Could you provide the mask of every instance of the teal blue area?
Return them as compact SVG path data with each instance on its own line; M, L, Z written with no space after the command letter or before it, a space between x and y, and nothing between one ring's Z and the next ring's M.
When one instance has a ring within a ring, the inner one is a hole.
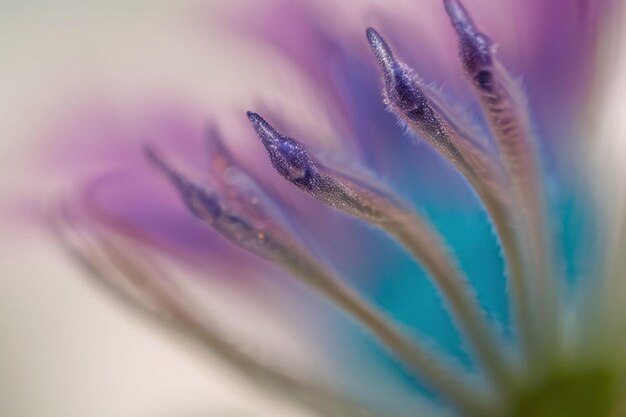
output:
M374 126L365 125L359 136L372 137L367 148L370 152L372 172L377 172L382 181L391 185L394 190L410 201L434 223L458 258L478 297L480 303L494 326L507 341L515 341L515 332L511 327L511 317L508 309L507 288L501 251L488 217L463 178L427 144L409 134L402 135L398 131L396 118L392 114L376 111L377 118ZM442 303L442 299L426 275L400 247L378 230L372 229L364 236L357 236L364 253L358 265L349 265L342 270L346 277L359 277L349 282L417 337L430 339L435 347L449 354L456 360L470 368L475 366ZM572 284L582 275L589 274L595 258L590 248L595 248L591 210L584 204L585 198L572 183L566 184L562 180L551 187L546 183L550 199L549 211L553 222L553 229L546 232L552 236L558 276ZM355 356L362 356L391 370L421 392L428 392L357 325L342 322L338 326L338 336L332 342L334 353L343 354L346 363L353 361ZM372 97L355 101L361 103L376 103Z
M599 255L598 224L594 221L595 217L591 208L588 203L589 199L580 188L562 186L558 194L562 197L554 204L551 211L553 223L555 227L554 233L556 245L556 259L560 260L562 275L572 287L581 277L595 276L594 267L597 263Z
M429 345L447 353L453 358L471 369L474 365L435 288L422 269L394 242L382 233L374 229L369 232L372 250L366 258L370 267L362 269L369 277L361 275L361 281L353 283L382 309L399 322L406 330L422 340L426 337L432 341ZM468 191L463 204L443 204L432 198L423 211L445 237L450 247L455 253L477 294L480 304L494 324L495 328L502 330L503 336L509 338L513 336L508 330L509 326L509 313L507 308L506 283L503 273L504 268L498 244L487 216ZM362 354L386 366L411 385L422 392L429 392L412 377L375 342L356 326L344 333L348 339L347 343ZM350 356L354 354L352 350L346 353Z
M371 249L366 257L369 266L361 269L363 281L353 283L373 301L422 341L426 337L433 341L433 346L450 355L457 361L471 369L475 366L460 337L442 303L442 299L426 275L397 244L380 232L374 229L369 232ZM456 255L476 293L480 304L495 328L505 340L513 342L515 337L508 308L507 285L504 273L504 264L499 246L488 217L471 193L459 194L457 202L445 203L435 195L422 192L419 201L424 213L435 225L445 238ZM580 275L590 270L593 258L591 251L593 237L590 226L592 215L582 195L575 193L576 188L563 186L558 191L559 200L553 195L550 210L554 223L553 237L556 257L562 260L559 264L559 275L571 283ZM418 391L434 396L364 332L355 325L344 332L345 339L336 343L347 343L351 348L347 353L347 361L356 352L386 367Z

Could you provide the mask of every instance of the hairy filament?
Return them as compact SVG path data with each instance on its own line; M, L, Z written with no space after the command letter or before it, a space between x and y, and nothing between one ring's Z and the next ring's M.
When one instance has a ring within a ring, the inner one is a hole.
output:
M555 320L558 313L553 272L550 257L550 246L545 232L547 224L540 180L538 176L540 171L526 102L522 93L493 52L493 44L487 36L479 32L463 5L457 0L444 0L444 5L459 39L459 54L467 77L474 89L496 140L513 192L521 223L520 231L526 235L528 250L533 261L529 265L532 269L528 275L534 283L541 313L538 325L543 325L546 337L556 337L559 328ZM547 344L555 347L554 343Z
M343 393L330 390L315 383L262 363L240 350L223 335L205 316L201 319L193 312L202 311L172 280L155 267L155 260L144 256L141 263L137 257L130 258L120 249L124 245L92 232L88 233L78 230L71 231L68 224L59 224L60 218L50 222L56 237L65 251L90 273L97 284L102 286L117 299L144 316L178 334L194 340L244 376L290 401L307 408L324 417L341 417L347 414L362 417L396 417L400 415L383 410L375 410L350 398Z
M439 235L428 221L406 206L371 184L365 184L345 175L334 172L311 158L305 147L294 139L284 136L256 113L248 112L248 116L266 148L273 164L284 178L321 201L330 206L383 228L405 246L430 275L444 298L457 324L491 377L495 379L499 388L510 385L511 377L505 358L466 279ZM302 173L296 177L292 173Z
M524 254L511 216L513 212L506 190L505 182L499 165L486 151L480 148L446 122L447 117L443 116L444 109L431 100L409 68L403 63L396 60L387 42L373 28L368 28L366 33L371 48L383 71L385 87L384 91L389 108L418 135L428 141L437 151L460 171L475 191L492 219L503 249L511 285L510 301L520 328L519 337L526 352L532 351L532 304L524 277Z
M461 408L477 415L482 415L491 409L484 396L459 377L459 372L454 372L445 366L445 360L428 351L417 342L408 337L379 310L355 292L313 258L286 231L275 228L269 231L256 227L253 220L245 218L219 205L220 210L212 209L216 204L217 197L207 193L198 186L178 174L157 155L155 151L147 149L147 156L161 172L165 174L179 191L180 195L191 212L213 228L221 235L241 248L260 257L275 263L286 269L305 284L318 291L370 331L391 352L446 398ZM208 208L203 208L203 204L208 204Z

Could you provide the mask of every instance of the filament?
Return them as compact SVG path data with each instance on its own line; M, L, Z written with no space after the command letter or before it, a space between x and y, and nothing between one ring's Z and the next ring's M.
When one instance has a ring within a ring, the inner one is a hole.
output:
M406 336L379 310L355 292L308 254L287 231L276 227L269 230L256 227L255 220L231 211L212 194L206 192L200 187L171 168L155 151L148 148L147 157L179 190L180 195L191 212L225 238L246 251L277 264L290 272L303 283L319 292L371 332L387 349L440 393L463 409L471 410L478 415L491 407L482 394L469 386L467 382L459 378L459 372L453 372L442 364L446 361L429 352L416 341ZM304 175L299 170L307 168L303 166L296 169L283 167L290 174ZM302 157L306 156L300 148L294 147L295 152ZM209 206L203 207L206 202Z
M232 343L203 315L202 319L196 314L201 310L163 271L156 267L157 263L145 254L139 258L134 246L132 258L126 255L129 251L122 250L125 244L119 239L109 238L94 231L86 231L62 217L64 213L57 213L48 220L55 236L65 251L83 267L96 282L124 304L154 322L172 331L198 342L244 376L288 400L305 407L324 417L341 417L347 414L365 417L395 417L408 415L373 409L340 392L323 387L318 384L262 363L240 350Z
M515 225L511 203L506 191L506 183L498 163L488 153L466 138L451 125L441 113L445 111L428 97L418 81L406 65L397 61L385 40L374 29L368 28L367 33L368 41L383 70L385 86L385 93L390 109L418 135L426 140L463 175L475 191L491 218L502 246L511 285L510 301L519 325L521 343L527 353L532 351L532 303L525 279L524 262L524 254Z
M493 46L488 37L479 32L466 10L458 0L444 0L447 11L459 38L460 57L467 77L471 82L496 141L512 189L520 224L520 232L525 238L530 258L528 276L533 282L539 308L537 324L543 331L547 346L556 346L554 342L558 337L556 288L553 279L554 270L550 263L550 246L545 233L547 229L546 218L541 186L538 175L540 171L536 156L535 143L532 132L526 102L522 93L493 52Z
M275 167L285 178L324 203L330 206L380 227L396 238L428 272L450 309L453 317L487 371L497 382L498 389L511 384L511 375L502 352L467 281L444 244L443 239L427 221L398 201L373 185L363 183L331 170L312 158L302 144L281 134L259 115L249 112L248 115L266 148ZM300 172L306 172L306 178L299 177L296 182L290 173L297 171L296 166Z

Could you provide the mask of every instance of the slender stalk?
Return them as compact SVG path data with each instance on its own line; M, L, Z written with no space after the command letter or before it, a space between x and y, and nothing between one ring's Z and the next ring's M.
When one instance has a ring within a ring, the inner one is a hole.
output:
M102 236L87 236L85 231L74 230L74 238L70 237L70 225L53 224L54 232L61 245L69 255L85 268L94 281L126 306L154 322L175 333L200 342L200 345L219 357L240 373L286 399L311 410L323 417L341 417L348 413L355 416L370 417L400 417L396 414L380 410L374 410L339 393L261 363L238 349L217 331L215 327L207 322L206 317L200 318L196 313L202 310L190 299L168 278L162 275L162 271L155 269L155 263L144 257L142 263L135 258L129 258L118 247L120 243L115 243Z
M431 276L451 311L454 318L467 338L482 364L502 395L506 395L508 391L515 383L512 371L505 355L505 349L500 345L488 323L482 310L465 277L445 249L445 245L434 231L416 215L404 217L397 217L392 221L380 225L406 247Z
M493 52L493 46L488 37L480 32L459 0L444 0L446 9L459 39L460 56L466 75L472 86L495 138L511 188L511 192L515 204L514 209L522 238L530 259L528 277L533 283L533 291L537 299L536 305L538 309L536 323L544 349L558 346L559 328L558 294L551 257L551 246L546 236L547 224L543 194L539 177L540 170L532 131L526 103L523 94Z
M512 385L512 376L504 354L492 332L477 301L460 269L446 248L441 237L428 222L391 196L373 186L328 169L318 161L314 161L303 146L292 138L288 138L279 133L260 116L254 113L248 115L267 150L274 165L283 176L303 190L328 205L384 229L408 249L429 274L435 285L442 295L455 321L479 360L485 365L486 372L497 388L503 391ZM306 178L292 177L294 172L306 172Z
M275 223L270 225L272 219L256 217L257 211L235 212L215 193L208 192L197 184L186 178L164 161L154 149L146 148L146 155L153 164L178 190L183 201L191 213L210 226L223 237L244 250L278 265L288 270L305 284L317 290L372 333L388 350L445 397L461 409L480 415L489 411L490 406L484 397L467 382L461 380L461 375L447 368L441 358L423 348L418 341L410 339L377 309L320 265L318 261L311 257L292 235L279 224ZM298 175L302 170L284 165L284 170ZM252 196L247 197L262 202L265 196L260 195ZM229 201L241 206L242 201ZM299 158L306 156L298 150ZM339 189L333 188L333 192L343 192ZM361 203L352 201L359 208ZM331 182L325 185L332 186Z
M518 233L511 203L507 193L506 180L499 165L486 150L480 148L452 125L440 104L430 98L410 68L395 58L387 42L372 28L368 28L367 35L370 46L378 60L384 75L384 91L390 110L414 132L427 141L464 176L484 206L494 225L502 247L510 283L509 301L519 327L519 336L524 353L528 355L535 351L532 301L526 280L525 259L525 249Z
M378 309L365 300L352 290L319 266L317 262L309 262L304 258L284 263L287 269L307 282L368 329L393 353L412 370L416 372L432 387L453 403L461 410L472 415L488 415L493 412L492 405L484 398L480 392L471 388L467 381L463 381L459 372L453 372L442 364L446 362L425 349L416 341L409 338L386 318Z

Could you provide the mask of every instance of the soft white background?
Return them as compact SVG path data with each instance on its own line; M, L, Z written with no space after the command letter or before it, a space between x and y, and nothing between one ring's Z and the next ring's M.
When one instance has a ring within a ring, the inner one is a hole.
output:
M103 295L46 240L13 220L0 222L0 417L98 417L297 416L302 414L258 392L222 366L146 324ZM209 29L202 30L200 20L184 24L195 4L187 2L131 1L91 2L0 1L0 177L0 197L3 206L13 206L15 195L30 183L32 176L25 162L44 128L55 116L60 105L75 99L89 89L105 92L121 92L135 98L151 91L175 91L202 104L203 98L221 94L233 97L245 90L246 79L233 80L237 73L227 61L216 64L217 58L225 54L225 47L212 40ZM214 5L198 9L209 15Z

